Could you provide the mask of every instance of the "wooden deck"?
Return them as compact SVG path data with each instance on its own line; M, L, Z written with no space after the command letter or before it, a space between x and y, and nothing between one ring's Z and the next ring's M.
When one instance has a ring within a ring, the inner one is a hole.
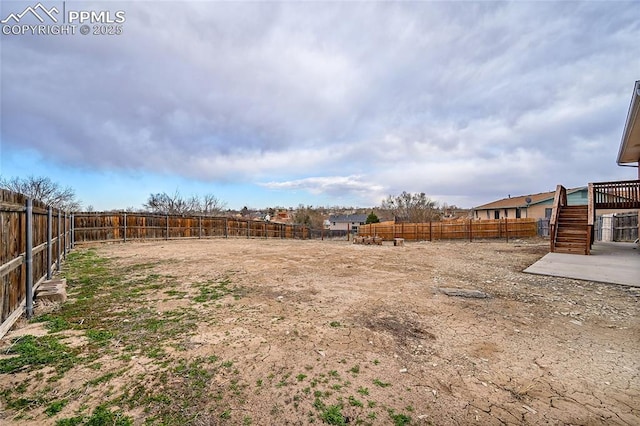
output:
M622 181L590 183L588 187L588 206L568 206L566 189L561 185L557 186L550 224L550 251L555 252L573 254L590 254L590 250L593 243L593 233L596 209L621 210L640 209L640 180L632 180L628 181Z
M640 208L640 180L632 180L628 181L606 182L592 183L588 185L593 188L593 204L595 209L636 209Z

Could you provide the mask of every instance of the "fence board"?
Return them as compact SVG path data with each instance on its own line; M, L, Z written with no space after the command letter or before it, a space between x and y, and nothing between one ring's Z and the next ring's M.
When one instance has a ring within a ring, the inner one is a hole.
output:
M613 218L613 241L630 242L635 241L638 237L638 215L636 211L631 213L615 214Z
M23 312L28 296L32 298L37 286L47 277L50 265L48 263L56 263L55 268L59 269L58 258L48 259L49 248L47 243L49 230L48 225L48 206L36 200L32 201L32 249L30 253L32 257L32 281L28 284L26 269L26 240L27 212L26 208L27 196L6 190L0 190L0 338L8 331L15 321ZM55 210L56 218L60 214L65 217L59 221L53 221L51 231L56 237L52 242L53 253L66 253L70 241L68 237L70 223L68 217ZM29 285L32 289L32 294L28 295L26 290Z
M93 212L89 213L75 213L73 222L74 232L74 243L115 241L141 240L220 237L249 238L297 238L301 239L310 238L310 232L307 227L235 218L200 216L193 216L161 215L145 213L134 213Z
M538 220L529 218L520 219L484 220L469 220L447 221L425 223L375 224L361 225L358 229L358 236L377 236L385 240L392 240L397 237L415 241L423 240L460 239L507 238L515 238L534 237L538 235Z

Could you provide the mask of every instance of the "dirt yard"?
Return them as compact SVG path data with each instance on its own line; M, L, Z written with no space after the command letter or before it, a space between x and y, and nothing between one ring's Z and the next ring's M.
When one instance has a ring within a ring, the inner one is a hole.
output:
M491 425L516 424L640 425L640 289L524 274L520 272L548 252L546 241L405 243L404 247L355 245L344 241L310 241L222 239L116 244L76 249L66 264L70 300L64 306L39 306L37 322L23 322L1 342L2 424L89 424L102 416L114 424L376 424ZM29 334L64 346L65 356L50 356L50 362L25 361L12 370L5 367ZM442 289L478 290L488 297L478 292L447 295Z

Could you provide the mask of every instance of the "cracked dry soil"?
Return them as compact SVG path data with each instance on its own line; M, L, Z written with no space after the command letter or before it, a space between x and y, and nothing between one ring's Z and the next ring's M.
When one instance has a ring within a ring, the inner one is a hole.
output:
M226 276L243 291L240 298L227 297L215 305L198 305L204 322L184 338L184 349L170 355L187 359L211 354L233 361L237 372L236 382L247 384L244 394L229 403L232 424L240 424L243 417L258 425L323 423L321 418L311 416L313 399L303 397L307 380L326 378L325 403L342 403L345 421L366 424L393 424L384 411L407 414L413 424L455 425L548 424L601 425L640 425L640 289L528 274L520 272L548 252L548 242L540 240L457 242L405 242L404 247L354 245L345 241L309 241L229 239L134 243L96 246L97 253L124 267L142 262L154 263L151 273L177 277L184 298L165 302L150 293L146 302L159 312L190 301L194 294L191 284ZM481 290L490 296L484 299L446 296L437 289L442 287ZM352 395L369 401L369 410L345 403ZM139 425L145 420L143 411L125 410ZM329 388L331 375L344 378ZM364 415L378 409L378 415Z

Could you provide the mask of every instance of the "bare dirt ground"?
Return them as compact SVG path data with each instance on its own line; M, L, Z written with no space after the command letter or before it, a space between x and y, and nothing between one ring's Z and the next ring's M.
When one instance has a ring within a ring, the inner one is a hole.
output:
M117 400L118 394L130 395L134 380L152 393L180 379L179 375L163 383L158 378L173 363L215 356L227 369L215 367L206 378L204 397L191 395L201 414L190 417L193 424L305 424L312 423L476 425L527 424L640 425L640 289L525 274L520 272L548 252L548 242L534 239L511 242L408 242L403 247L354 245L345 241L307 241L230 239L96 245L95 251L125 273L138 264L150 265L143 273L172 278L171 291L156 287L133 306L111 308L115 311L148 308L160 315L184 308L196 311L195 326L165 345L162 356L136 354L123 358L119 340L108 341L98 370L74 368L54 384L59 395L72 395L59 415L48 417L41 408L26 415L5 405L0 422L8 424L49 424L110 399L138 424L148 422L155 409ZM201 283L227 281L238 291L203 304ZM33 373L0 374L0 387L7 388L26 380L33 390L42 389ZM6 348L17 335L42 333L42 323L24 323L0 342ZM448 297L440 288L481 290L488 298ZM102 382L92 379L111 371L127 371ZM170 402L189 410L189 400ZM327 414L333 406L343 421ZM69 390L82 387L80 394Z

